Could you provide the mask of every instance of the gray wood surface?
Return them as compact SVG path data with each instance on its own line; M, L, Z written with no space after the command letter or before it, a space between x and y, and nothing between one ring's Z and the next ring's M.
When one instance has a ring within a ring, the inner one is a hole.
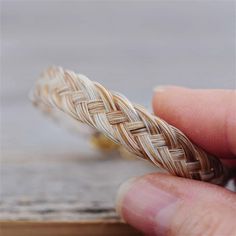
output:
M17 102L10 108L5 108L4 116L8 117L6 121L9 126L2 126L3 133L2 138L5 139L4 147L1 152L2 156L1 161L1 183L0 220L70 220L118 219L114 207L116 192L119 186L122 182L130 177L142 174L156 170L147 163L142 161L132 160L125 160L115 153L104 153L92 148L89 141L79 134L66 129L59 124L53 122L49 117L45 117L30 104L23 104ZM17 116L17 121L16 123L16 113L21 114ZM12 132L10 137L8 131ZM22 126L17 123L20 122Z
M154 168L144 162L125 160L116 155L100 153L89 146L88 141L78 134L67 130L54 123L32 107L28 99L27 95L37 76L45 67L54 64L83 73L114 90L121 91L134 101L150 107L153 87L159 84L173 84L205 88L235 88L235 16L234 3L229 1L189 1L117 2L110 3L106 2L54 1L1 1L1 157L0 220L83 220L106 219L119 220L114 208L115 196L119 185L125 180L131 177L154 171Z

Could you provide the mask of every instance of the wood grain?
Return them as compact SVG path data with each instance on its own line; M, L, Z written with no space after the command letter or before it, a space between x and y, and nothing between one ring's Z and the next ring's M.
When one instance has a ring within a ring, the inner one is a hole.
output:
M83 222L5 222L1 221L0 224L0 230L1 235L8 236L15 236L13 235L22 236L42 236L40 235L49 236L68 236L66 235L75 236L94 236L92 235L101 236L121 236L119 235L126 236L137 236L142 234L131 227L123 223L115 221L105 221Z

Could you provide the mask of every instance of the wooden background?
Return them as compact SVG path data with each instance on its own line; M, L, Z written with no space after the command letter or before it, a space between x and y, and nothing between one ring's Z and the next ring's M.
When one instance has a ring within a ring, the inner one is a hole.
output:
M153 87L162 84L173 84L205 88L235 88L235 11L233 1L183 1L123 2L42 1L1 1L1 172L0 220L7 222L17 220L26 221L91 222L98 220L104 222L120 222L114 208L115 197L119 185L126 179L156 170L144 162L125 160L114 154L105 154L92 149L86 140L77 133L64 129L43 116L31 106L27 96L30 89L38 75L43 69L53 64L80 72L114 90L120 91L133 101L138 102L150 108L150 104Z

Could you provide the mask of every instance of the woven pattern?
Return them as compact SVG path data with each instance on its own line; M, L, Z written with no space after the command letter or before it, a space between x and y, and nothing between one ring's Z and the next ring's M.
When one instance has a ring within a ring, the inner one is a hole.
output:
M217 158L208 154L204 151L195 145L179 130L158 117L147 112L144 108L139 105L133 104L126 98L117 92L109 91L97 82L93 82L83 75L73 73L75 72L64 70L59 67L51 67L43 73L37 82L31 96L34 103L49 112L52 108L56 108L66 113L79 121L87 124L104 134L115 142L126 147L129 151L142 158L150 161L157 166L165 169L174 175L194 179L216 183L222 183L226 175L225 169Z

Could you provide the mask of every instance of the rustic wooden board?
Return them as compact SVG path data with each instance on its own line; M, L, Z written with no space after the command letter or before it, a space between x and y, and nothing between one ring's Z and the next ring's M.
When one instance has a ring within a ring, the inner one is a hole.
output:
M9 116L5 121L7 125L2 127L4 129L15 126L15 116L10 114L20 109L25 115L19 116L18 122L21 118L23 127L17 127L18 134L10 136L7 132L3 132L2 138L5 139L5 147L2 151L1 168L0 228L3 235L116 235L138 235L137 231L126 225L120 223L120 219L115 210L115 200L118 187L125 180L131 177L154 171L157 169L142 161L124 159L114 153L103 153L91 148L88 142L76 133L71 132L54 123L48 118L43 116L29 104L23 106L17 102L10 108L4 107L4 115ZM13 142L18 145L11 149Z
M8 132L3 132L2 138L5 139L6 148L2 150L1 174L2 180L1 182L0 219L21 220L66 220L95 219L118 219L114 209L114 205L117 189L122 182L130 177L158 170L145 162L134 160L126 160L114 153L103 153L91 148L88 142L83 140L78 134L74 134L52 122L43 116L29 104L23 108L15 104L14 111L20 110L25 114L32 114L29 116L25 115L22 129L18 127L18 135L13 138L6 135ZM10 115L10 109L4 108L5 114L9 117L6 121L7 125L3 129L11 125L13 129L15 117ZM19 145L11 149L12 142L12 138ZM23 149L22 145L29 146ZM33 123L37 123L37 128Z

